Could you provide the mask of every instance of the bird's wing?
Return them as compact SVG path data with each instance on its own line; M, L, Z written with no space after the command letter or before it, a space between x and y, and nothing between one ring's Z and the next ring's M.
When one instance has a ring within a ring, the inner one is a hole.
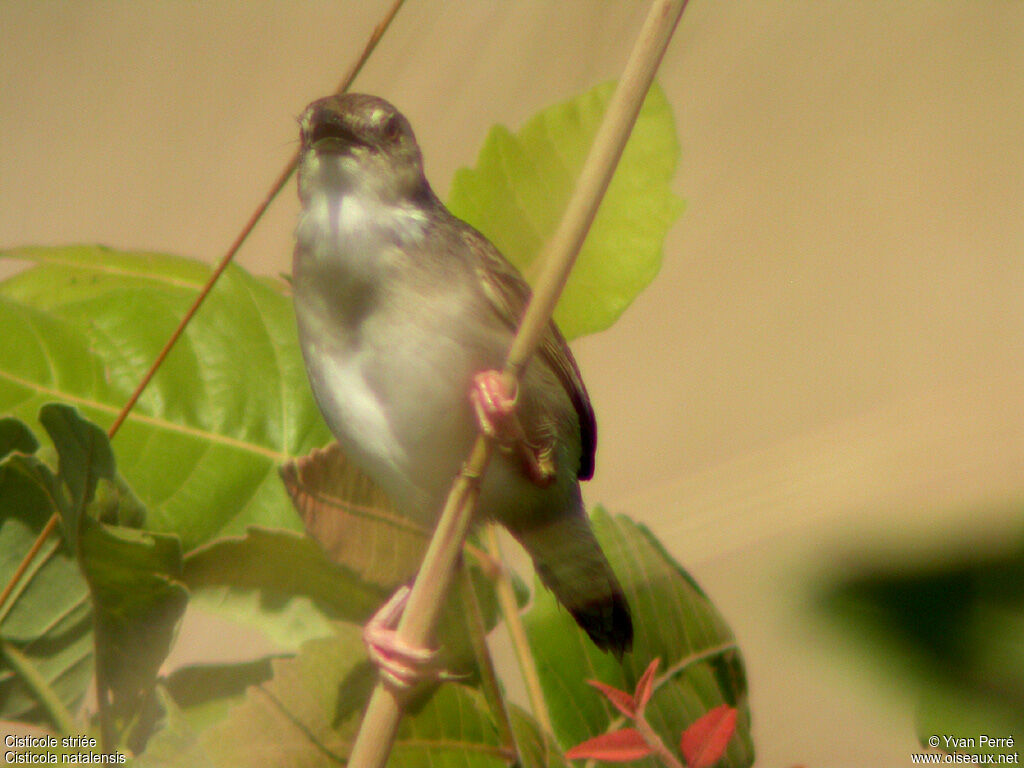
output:
M462 229L462 236L467 245L478 257L476 261L478 276L484 293L500 318L514 331L518 328L531 293L529 286L519 273L483 235L471 227L467 226ZM577 477L587 481L593 476L596 445L596 419L581 375L566 341L553 321L549 322L536 351L555 373L569 396L578 416L581 435L581 457Z

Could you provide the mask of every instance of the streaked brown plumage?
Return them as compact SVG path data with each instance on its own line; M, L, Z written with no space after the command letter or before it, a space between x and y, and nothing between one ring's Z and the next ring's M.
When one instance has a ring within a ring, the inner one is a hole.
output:
M345 94L311 103L301 118L302 149L298 181L303 208L297 230L293 280L300 339L313 390L328 423L347 455L379 484L405 513L424 522L433 521L478 429L468 397L474 374L501 366L531 292L522 277L483 235L448 212L425 180L420 152L409 124L392 105L371 95ZM596 432L594 413L573 356L553 322L521 379L517 411L528 445L551 458L555 472L550 483L535 483L514 450L498 453L482 483L480 510L504 524L532 555L539 576L599 646L621 656L632 644L632 625L623 592L591 530L583 508L578 481L593 476Z

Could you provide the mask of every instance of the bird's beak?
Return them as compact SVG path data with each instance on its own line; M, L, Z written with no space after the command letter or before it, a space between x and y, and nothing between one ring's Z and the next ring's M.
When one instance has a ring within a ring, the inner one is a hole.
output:
M350 151L352 147L367 143L347 126L343 116L326 105L317 103L311 106L300 120L303 150L312 150L321 154L343 154Z

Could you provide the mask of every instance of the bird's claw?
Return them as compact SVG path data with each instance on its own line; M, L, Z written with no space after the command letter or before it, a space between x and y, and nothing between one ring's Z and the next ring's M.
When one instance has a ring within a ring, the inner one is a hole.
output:
M474 375L470 396L481 431L507 450L518 454L525 472L532 482L542 487L549 485L555 477L555 469L551 446L537 447L529 442L516 413L518 398L518 387L513 379L511 386L504 374L495 370L487 370Z
M364 628L362 637L371 661L377 666L382 676L398 690L409 690L421 682L449 680L456 677L447 671L436 667L438 651L412 645L398 637L395 628L407 602L410 591L407 586L400 587L377 613L370 620Z
M518 389L513 381L511 388L501 372L494 370L487 370L475 375L470 396L481 430L490 437L503 442L509 442L519 438L522 431L515 414L518 395Z

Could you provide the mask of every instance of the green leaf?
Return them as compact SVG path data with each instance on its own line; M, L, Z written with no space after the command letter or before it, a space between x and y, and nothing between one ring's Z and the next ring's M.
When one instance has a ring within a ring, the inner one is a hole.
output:
M98 659L106 673L106 683L112 692L115 716L128 720L137 712L152 691L158 669L166 657L188 599L188 592L180 582L181 566L180 542L177 537L103 524L86 517L83 525L81 543L81 565L93 597L96 620Z
M118 472L112 481L102 477L97 484L93 500L88 509L89 516L102 522L138 529L143 526L146 516L146 508L125 480Z
M82 517L93 498L100 479L114 480L115 474L115 460L106 434L94 424L82 418L72 406L51 402L42 407L38 418L50 435L59 456L58 476L67 491L66 503L60 504L59 508L69 541L78 542ZM64 499L64 495L58 495L58 500Z
M62 537L53 535L43 546L5 605L0 610L0 639L14 648L32 668L28 675L8 658L0 659L0 719L17 719L42 725L60 725L49 700L57 699L65 710L75 710L82 699L93 671L92 648L92 619L87 586ZM51 516L58 511L59 483L49 468L34 456L13 454L0 463L0 584L7 584Z
M35 453L38 448L38 442L31 430L24 422L15 418L0 418L0 460L6 458L8 454L15 451L27 454Z
M537 272L535 261L559 223L614 88L614 83L605 83L575 98L541 111L514 134L501 125L491 129L474 168L457 171L447 203L452 212L483 232L531 283ZM555 313L555 320L568 339L608 328L659 271L665 234L683 210L683 203L668 190L680 155L671 109L660 87L653 85Z
M313 539L288 531L250 527L244 537L225 537L195 550L185 559L183 579L195 596L197 603L235 621L261 630L276 641L283 649L296 650L302 642L324 635L328 618L363 625L381 605L390 592L351 569L333 562ZM467 613L454 593L445 604L439 625L437 645L442 646L443 664L453 671L469 673L475 668L466 623ZM491 581L474 564L470 570L487 629L492 628L498 619L497 601Z
M290 298L238 268L229 268L210 295L115 438L122 474L149 511L145 526L156 531L179 533L186 552L220 535L241 534L249 524L296 529L301 526L275 472L278 463L329 441L329 434L312 399L298 348ZM0 325L5 331L5 344L0 346L0 410L27 419L45 401L58 399L72 403L100 425L110 424L197 294L210 269L194 261L158 254L130 254L97 247L27 248L0 254L33 261L37 266L0 283Z
M104 524L85 514L101 477L113 482L116 477L115 459L105 432L67 405L51 403L43 406L38 417L49 434L58 453L58 480L67 490L67 503L60 508L70 546L75 552L92 597L94 615L96 660L112 696L115 716L127 720L136 713L150 693L159 667L168 653L175 630L187 602L187 591L176 579L181 576L181 541L175 536Z
M544 733L532 716L516 705L508 704L509 717L521 764L521 768L561 768L571 764L564 759L562 751L552 738Z
M147 744L144 753L136 757L132 764L137 768L172 768L176 766L200 766L206 768L214 764L199 742L198 734L189 721L185 713L165 687L158 685L156 691L156 697L163 715L161 726Z
M12 601L10 627L5 624L0 632L0 638L20 652L65 709L73 712L81 702L93 672L92 618L86 587L73 561L65 555L53 552L55 540L40 555L31 580ZM0 719L19 720L46 726L58 725L33 681L25 680L9 662L0 659ZM17 525L5 520L0 535L2 545L25 538ZM5 584L12 573L5 567L2 576Z
M355 622L365 621L379 605L385 596L383 591L366 583L351 571L331 562L317 544L306 536L290 531L250 527L242 537L224 537L194 551L185 559L184 580L193 591L224 586L260 591L265 601L275 604L300 595L311 598L325 614Z
M611 516L599 507L590 516L596 536L622 584L631 609L635 632L633 649L619 665L612 655L600 651L539 582L535 586L534 601L524 620L554 726L562 746L568 747L622 726L618 712L585 681L591 678L631 692L651 660L662 659L646 716L667 745L677 743L681 732L709 710L723 703L740 709L736 733L720 765L738 768L752 765L753 755L744 665L732 632L699 586L667 553L647 529L622 516ZM648 760L637 765L656 766Z
M864 567L859 574L845 578L823 590L819 606L837 625L843 636L858 643L858 649L888 676L897 675L919 691L920 707L918 730L921 741L934 734L1006 736L1024 731L1024 589L1024 546L1004 553L964 552L955 548L924 563L916 551L903 558L887 553L886 559L899 565L892 568ZM992 751L978 745L969 752ZM865 561L878 560L865 552Z
M264 657L252 661L233 664L220 664L187 666L174 671L164 682L165 693L169 693L182 716L193 730L200 732L224 720L232 708L244 702L249 687L263 684L271 679L273 672L271 663L274 657Z
M0 657L6 669L17 675L20 681L32 694L49 715L58 731L69 732L76 728L76 723L58 694L49 683L40 669L14 645L0 639Z
M162 733L153 738L153 749L162 749L162 761L150 763L148 753L141 756L142 764L167 766L190 765L195 754L203 754L208 765L236 768L272 765L332 766L343 763L350 750L365 702L377 677L366 660L358 627L340 626L339 635L309 642L296 658L273 661L273 679L250 688L243 703L233 709L225 720L197 735L191 743L183 734L182 717L177 716L177 743L186 745L190 754L177 760L169 760ZM506 767L505 752L479 692L456 684L445 684L426 700L419 700L400 725L389 766L457 765Z
M79 687L59 692L42 689L38 681L56 685L51 666L60 659L58 670L92 668L92 639L106 685L112 691L115 715L126 721L136 713L151 690L159 667L166 655L188 596L182 585L174 581L181 571L181 546L176 536L155 534L102 523L85 513L101 477L113 481L116 477L114 458L106 434L67 405L49 404L41 408L40 419L50 435L58 455L59 475L33 456L13 454L2 465L0 500L6 511L3 535L4 571L12 572L48 518L58 512L64 521L66 549L56 541L44 545L44 555L36 559L13 599L11 620L4 623L4 636L14 642L24 657L22 667L33 662L34 650L42 659L34 675L21 674L21 683L34 683L32 692L19 691L23 699L52 700L79 699L85 690L81 673L69 677ZM73 551L81 577L73 573L58 550ZM93 605L89 606L83 598L83 578ZM29 532L16 524L29 521ZM35 708L22 703L21 708L30 713ZM40 601L48 598L55 601L53 607Z

